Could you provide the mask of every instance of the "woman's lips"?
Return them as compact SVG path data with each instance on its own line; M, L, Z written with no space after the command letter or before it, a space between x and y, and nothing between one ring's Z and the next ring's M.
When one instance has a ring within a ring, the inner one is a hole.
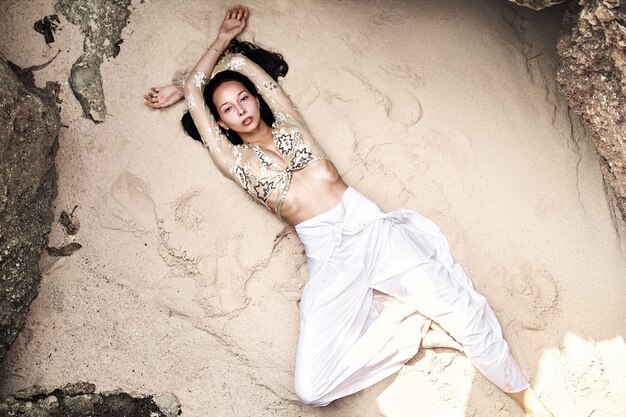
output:
M252 122L253 118L254 117L250 116L243 120L242 125L247 126Z

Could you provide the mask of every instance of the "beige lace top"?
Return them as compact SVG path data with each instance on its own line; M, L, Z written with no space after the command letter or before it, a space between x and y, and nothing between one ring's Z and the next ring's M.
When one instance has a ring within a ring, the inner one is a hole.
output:
M289 189L292 171L301 169L318 160L326 159L324 152L308 131L304 122L281 87L262 68L241 54L227 54L216 65L212 75L225 70L236 71L248 77L269 106L276 120L272 128L273 140L282 157L283 164L276 162L257 145L233 145L221 132L214 118L203 101L203 91L207 81L207 75L202 72L195 72L193 80L193 88L188 88L185 98L188 108L204 144L207 148L214 162L223 174L235 181L252 196L280 217L282 205Z

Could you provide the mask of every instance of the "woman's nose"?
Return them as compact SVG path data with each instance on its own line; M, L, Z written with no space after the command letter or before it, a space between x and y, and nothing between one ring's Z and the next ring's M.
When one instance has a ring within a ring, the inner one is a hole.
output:
M238 107L237 110L238 110L238 114L241 115L245 114L246 112L245 108L241 107Z

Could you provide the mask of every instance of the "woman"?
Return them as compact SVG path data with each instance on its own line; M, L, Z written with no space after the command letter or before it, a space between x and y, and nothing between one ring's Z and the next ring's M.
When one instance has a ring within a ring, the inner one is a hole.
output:
M436 225L414 211L403 209L385 213L374 203L345 183L309 132L302 118L274 79L286 73L286 64L271 77L259 66L242 54L228 54L221 59L234 38L243 32L249 11L239 5L228 10L217 37L184 82L184 93L190 113L183 120L186 132L204 142L218 168L273 212L295 228L307 254L309 279L302 293L300 327L295 374L295 393L304 404L321 407L338 398L357 392L396 372L408 360L415 355L432 320L448 331L483 374L512 398L531 416L552 416L529 386L528 380L510 353L494 313L484 298L475 291L467 274L451 257L447 242ZM147 106L165 108L183 97L174 85L151 90L145 97Z

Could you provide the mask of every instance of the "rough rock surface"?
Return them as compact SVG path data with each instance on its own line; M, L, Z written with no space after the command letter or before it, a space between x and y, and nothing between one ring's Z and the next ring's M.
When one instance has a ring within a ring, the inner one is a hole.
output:
M581 0L578 5L572 3L564 19L564 29L558 42L557 49L561 58L557 74L557 80L572 109L581 116L584 123L595 143L599 154L601 167L606 181L614 191L622 217L626 218L626 36L626 3L622 0Z
M540 10L547 7L564 2L568 0L509 0L514 3L534 10Z
M41 276L38 266L40 256L45 246L53 217L51 204L57 193L56 182L55 156L58 146L57 136L60 126L60 119L52 94L33 85L32 73L24 72L10 63L0 54L0 156L0 254L0 363L22 327L32 300L36 297Z
M167 393L152 397L135 393L126 393L118 390L107 392L96 393L94 384L84 382L70 383L59 389L47 389L37 386L25 389L7 397L0 402L0 416L59 417L80 417L84 416L99 417L176 417L181 413L179 400L172 394Z
M73 65L69 81L75 96L81 104L84 114L96 123L103 122L106 117L106 107L100 67L105 57L116 57L119 53L122 40L121 33L124 27L128 23L130 0L60 0L55 7L72 23L78 25L85 38L84 43L84 52Z

